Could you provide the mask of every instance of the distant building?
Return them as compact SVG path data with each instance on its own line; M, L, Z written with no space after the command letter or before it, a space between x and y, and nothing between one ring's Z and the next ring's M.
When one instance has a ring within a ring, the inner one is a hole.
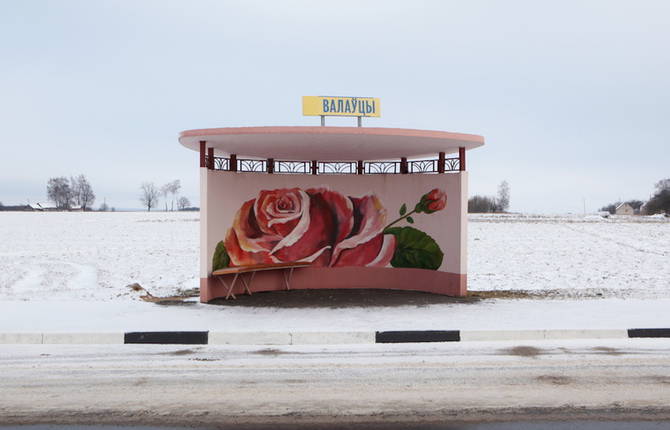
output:
M620 203L615 209L615 214L618 215L632 215L636 214L634 209L630 204L626 203Z
M55 206L51 206L45 203L32 203L34 204L29 204L29 207L34 211L54 211L58 210Z

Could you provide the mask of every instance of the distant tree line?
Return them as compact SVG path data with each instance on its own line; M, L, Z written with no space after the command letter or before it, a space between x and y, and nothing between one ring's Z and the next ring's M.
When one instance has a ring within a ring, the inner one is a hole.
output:
M510 199L510 195L511 191L508 181L503 181L499 184L497 196L487 196L475 195L468 200L468 213L490 213L505 212L509 209Z
M659 181L655 185L656 191L643 207L643 213L651 215L664 212L666 215L670 215L670 178Z
M660 213L664 213L670 216L670 178L667 179L663 179L655 184L655 192L646 203L640 200L629 200L624 202L618 201L607 205L600 208L600 211L607 212L614 215L617 207L623 203L627 203L638 213L646 215L651 215Z
M78 207L82 210L90 210L94 202L96 197L90 184L85 176L83 174L69 179L65 177L53 177L48 180L47 185L47 196L50 201L54 203L57 209L64 210L69 210L74 207Z
M64 176L48 178L46 187L47 199L55 205L49 208L43 208L49 210L68 210L79 209L83 211L90 211L95 201L96 196L90 183L84 174L68 178ZM165 200L165 210L194 211L200 210L196 207L191 207L191 201L185 196L180 196L181 184L178 179L158 187L152 182L146 182L141 185L140 201L147 211L157 208L161 197ZM0 211L10 210L25 211L35 210L35 206L28 204L6 206L0 201ZM98 211L115 211L115 207L111 207L104 201L99 207Z
M141 190L139 199L143 206L149 211L150 211L158 206L161 195L165 201L165 211L171 210L174 211L175 205L179 211L190 209L191 204L188 198L184 196L179 196L179 192L181 188L180 180L178 179L167 183L160 187L158 187L152 182L145 182L141 184L140 189ZM168 196L170 196L171 200L168 200Z

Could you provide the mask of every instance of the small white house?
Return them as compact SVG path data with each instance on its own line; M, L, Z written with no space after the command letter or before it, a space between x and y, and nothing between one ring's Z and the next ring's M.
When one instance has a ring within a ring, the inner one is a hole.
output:
M47 203L38 203L40 202L36 203L29 204L32 210L37 211L56 211L57 209L56 207Z
M633 208L630 204L626 203L620 203L615 209L615 214L618 215L634 215L635 212Z

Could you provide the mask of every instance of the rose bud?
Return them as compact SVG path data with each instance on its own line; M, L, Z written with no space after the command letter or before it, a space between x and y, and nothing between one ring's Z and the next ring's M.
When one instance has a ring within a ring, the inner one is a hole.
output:
M446 193L441 190L436 188L425 194L421 198L420 202L416 205L415 209L417 213L423 212L429 214L444 209L446 205L447 197Z

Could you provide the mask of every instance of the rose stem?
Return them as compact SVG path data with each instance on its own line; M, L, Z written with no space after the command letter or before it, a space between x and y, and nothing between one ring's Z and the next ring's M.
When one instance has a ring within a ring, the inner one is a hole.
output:
M384 231L393 225L397 223L410 216L416 212L416 208L414 209L408 213L400 217L389 224L384 228Z

